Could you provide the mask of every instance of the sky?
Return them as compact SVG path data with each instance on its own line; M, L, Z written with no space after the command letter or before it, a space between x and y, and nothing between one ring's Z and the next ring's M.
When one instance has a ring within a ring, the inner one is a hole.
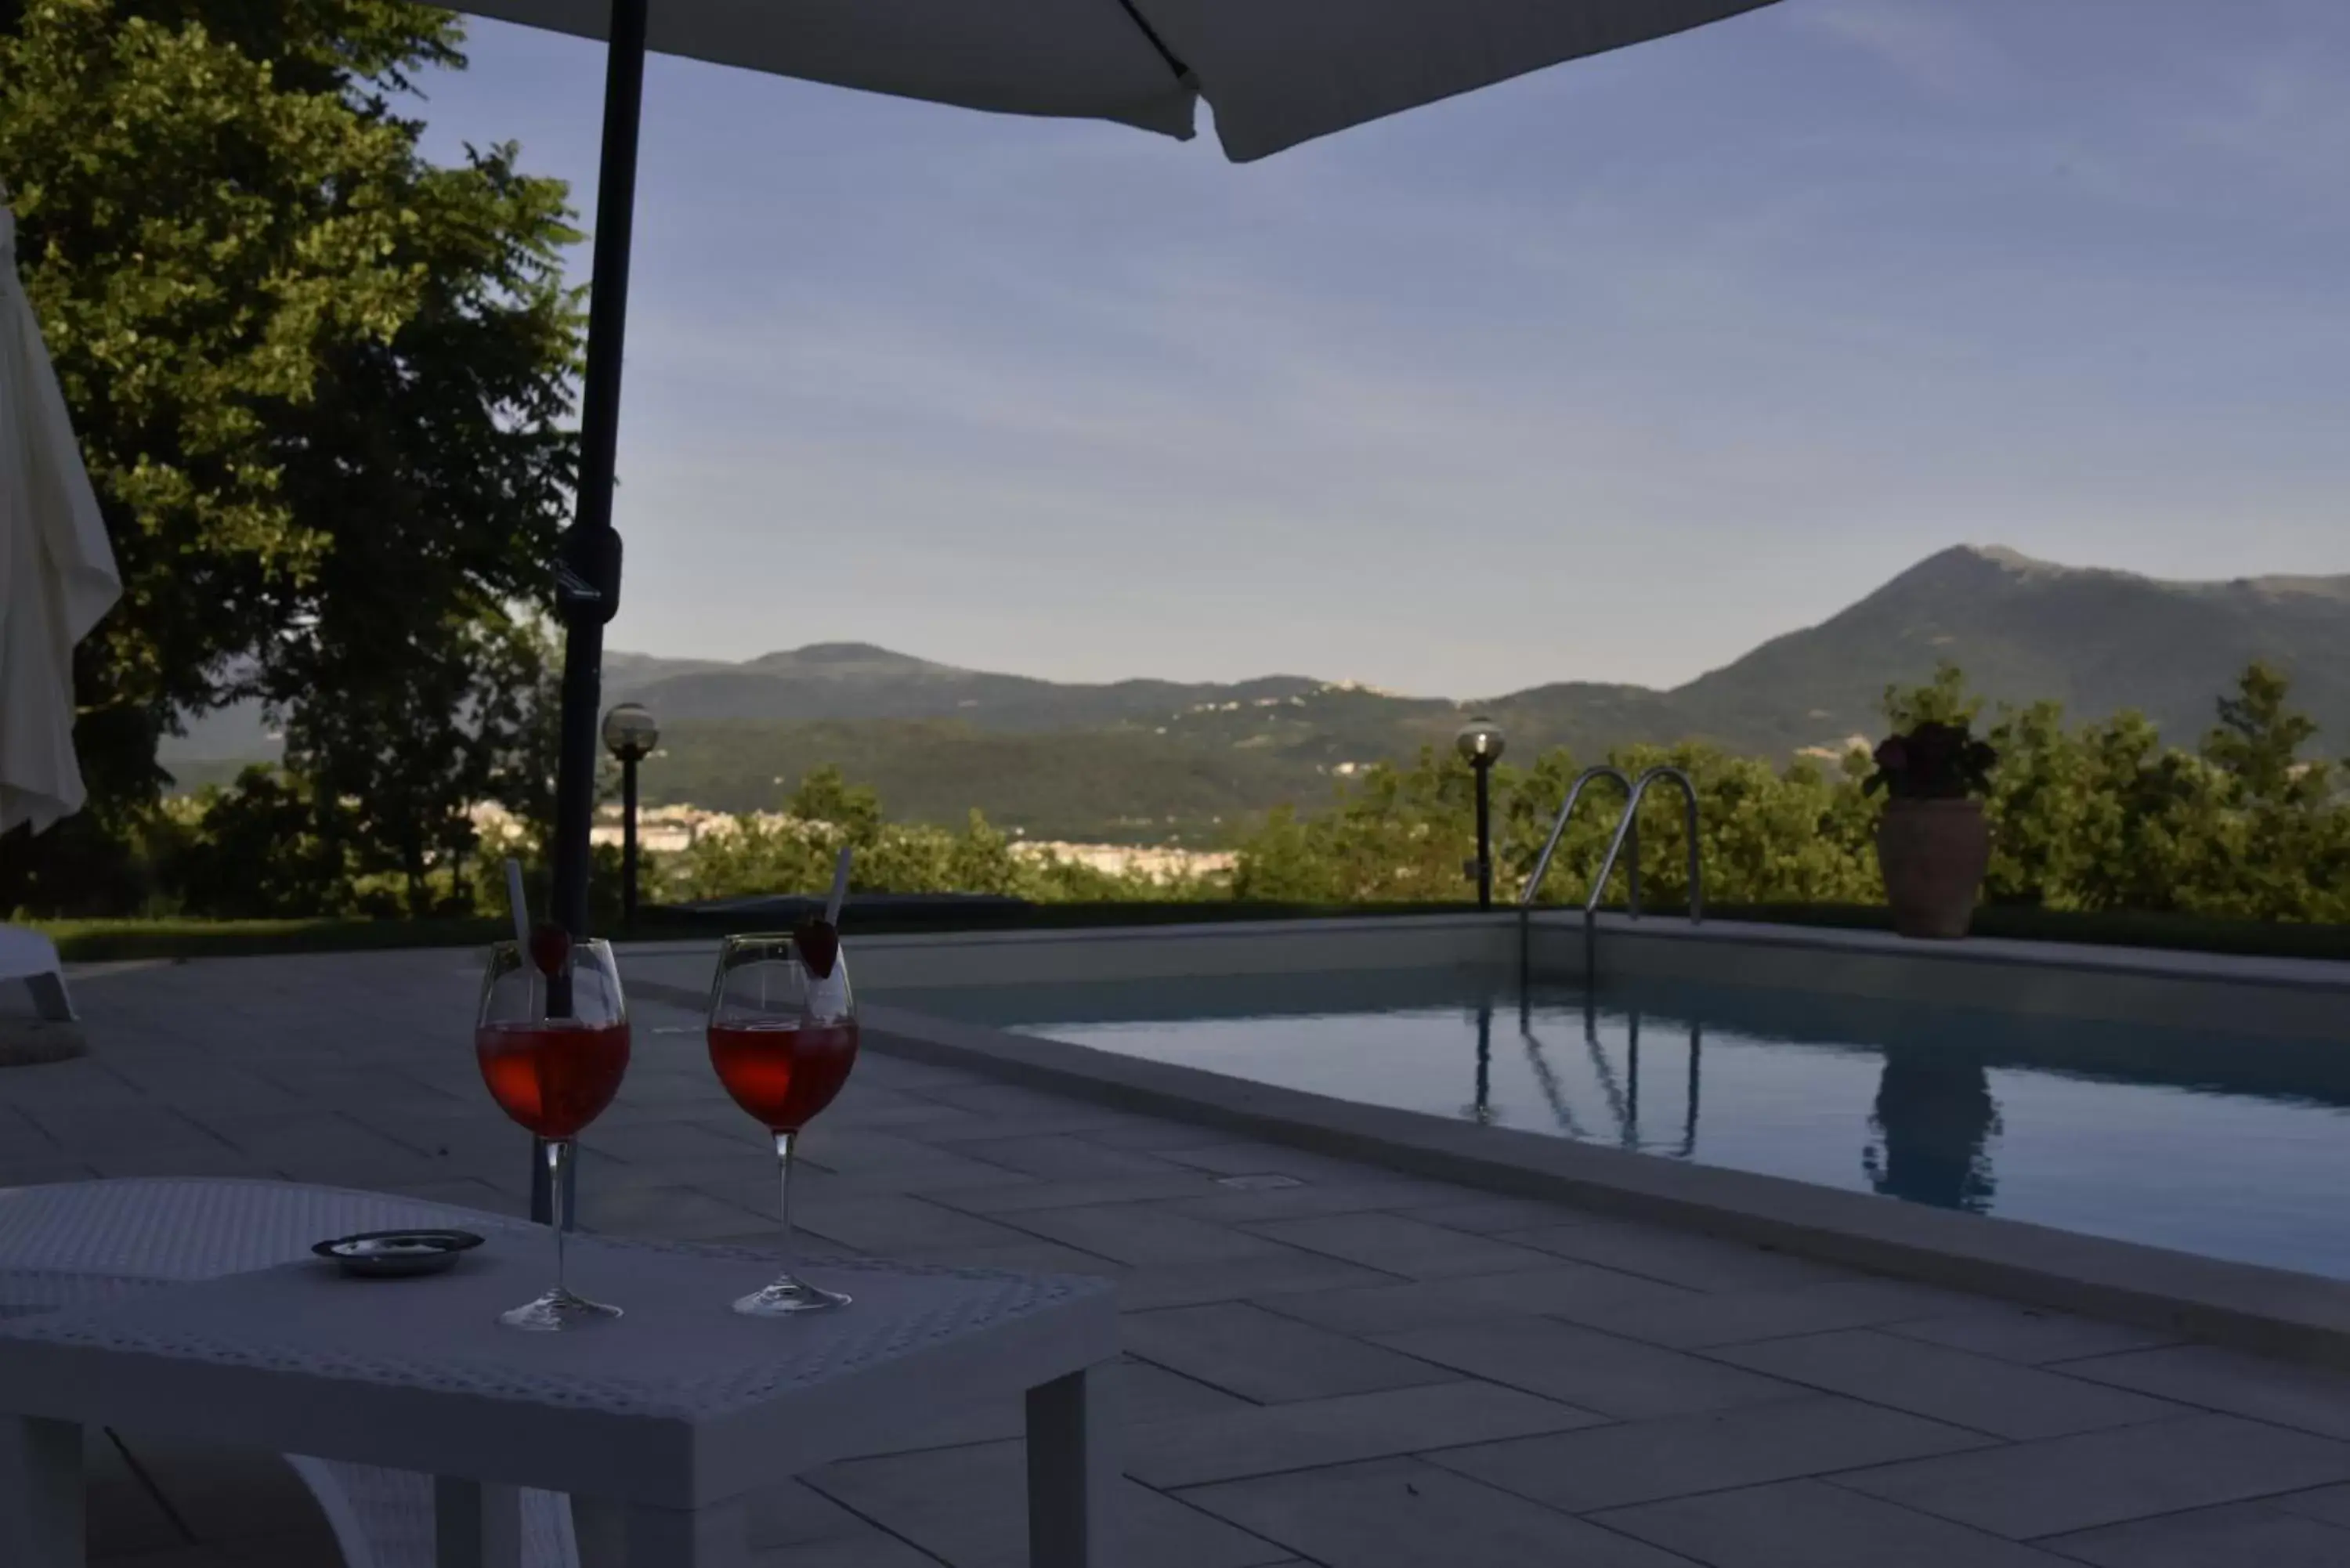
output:
M1790 0L1727 23L1525 78L1237 167L1215 150L1107 125L987 117L660 57L648 69L616 504L629 569L612 648L732 659L818 640L868 640L940 660L1065 680L1236 679L1279 671L1465 698L1572 678L1674 685L1838 608L1932 551L1966 542L2177 578L2350 571L2350 32L2341 0ZM513 139L530 171L566 178L591 227L602 81L601 46L477 20L466 72L426 79L429 153Z

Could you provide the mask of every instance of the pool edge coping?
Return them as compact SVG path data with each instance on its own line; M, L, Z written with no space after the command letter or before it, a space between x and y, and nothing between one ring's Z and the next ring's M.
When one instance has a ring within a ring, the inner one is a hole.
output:
M1692 1164L1513 1129L1472 1125L1419 1112L1363 1104L891 1006L867 1006L865 1043L893 1056L969 1070L1129 1111L1156 1115L1486 1191L1551 1200L1611 1217L1649 1222L1992 1299L2147 1327L2291 1361L2350 1371L2350 1283L2009 1220L1943 1210L1773 1176ZM653 983L638 986L664 1000L688 1001L683 989Z

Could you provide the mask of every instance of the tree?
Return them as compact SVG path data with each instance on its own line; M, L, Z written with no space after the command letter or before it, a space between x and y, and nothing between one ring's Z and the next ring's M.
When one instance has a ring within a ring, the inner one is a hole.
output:
M391 655L442 638L444 653L520 602L544 597L543 569L570 469L572 437L559 430L578 325L555 268L567 229L561 185L520 175L506 147L437 170L418 156L419 124L394 109L420 72L463 66L454 16L405 0L27 0L0 16L0 174L12 185L26 289L40 317L125 576L124 601L77 653L79 749L93 798L85 815L10 854L0 874L0 901L53 907L135 899L134 858L163 784L155 742L183 713L252 694L287 709L322 692L354 696L356 711L393 714ZM384 753L381 733L350 744Z
M2220 843L2201 863L2200 904L2216 911L2259 919L2341 919L2350 914L2350 812L2334 802L2331 769L2324 763L2301 760L2301 749L2318 733L2314 722L2288 707L2289 681L2280 671L2257 662L2245 670L2236 692L2219 701L2219 724L2203 741L2202 758L2217 774L2223 810Z

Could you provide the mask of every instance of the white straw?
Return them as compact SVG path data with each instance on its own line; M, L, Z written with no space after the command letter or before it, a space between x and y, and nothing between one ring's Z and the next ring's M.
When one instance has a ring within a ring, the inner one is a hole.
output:
M848 888L854 850L852 846L843 845L837 857L834 876L824 914L825 922L837 928Z
M527 961L530 949L530 929L522 869L517 859L508 857L504 863L507 892L516 943L520 951Z

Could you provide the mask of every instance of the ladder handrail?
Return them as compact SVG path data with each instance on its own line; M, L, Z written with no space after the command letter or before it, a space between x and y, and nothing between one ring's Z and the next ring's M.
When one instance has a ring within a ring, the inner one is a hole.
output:
M1628 774L1607 763L1586 768L1574 780L1544 847L1518 900L1521 908L1531 908L1550 867L1575 809L1586 787L1598 777L1610 778L1622 789L1628 803L1634 798L1634 784ZM1634 907L1638 902L1634 893Z
M1692 779L1681 769L1661 765L1646 770L1637 780L1619 826L1593 882L1584 909L1586 984L1596 981L1596 914L1610 876L1627 840L1637 830L1638 811L1648 788L1662 778L1678 784L1685 796L1690 919L1692 925L1701 924L1703 912L1698 797ZM1627 909L1631 919L1639 919L1636 880Z
M1648 789L1660 779L1668 779L1679 784L1686 799L1686 830L1691 924L1702 921L1702 898L1698 795L1692 780L1684 770L1661 764L1645 771L1631 787L1629 799L1617 831L1589 890L1585 908L1587 921L1595 917L1607 885L1627 838L1637 831L1638 810ZM1631 916L1637 919L1639 913L1637 891L1627 907Z

